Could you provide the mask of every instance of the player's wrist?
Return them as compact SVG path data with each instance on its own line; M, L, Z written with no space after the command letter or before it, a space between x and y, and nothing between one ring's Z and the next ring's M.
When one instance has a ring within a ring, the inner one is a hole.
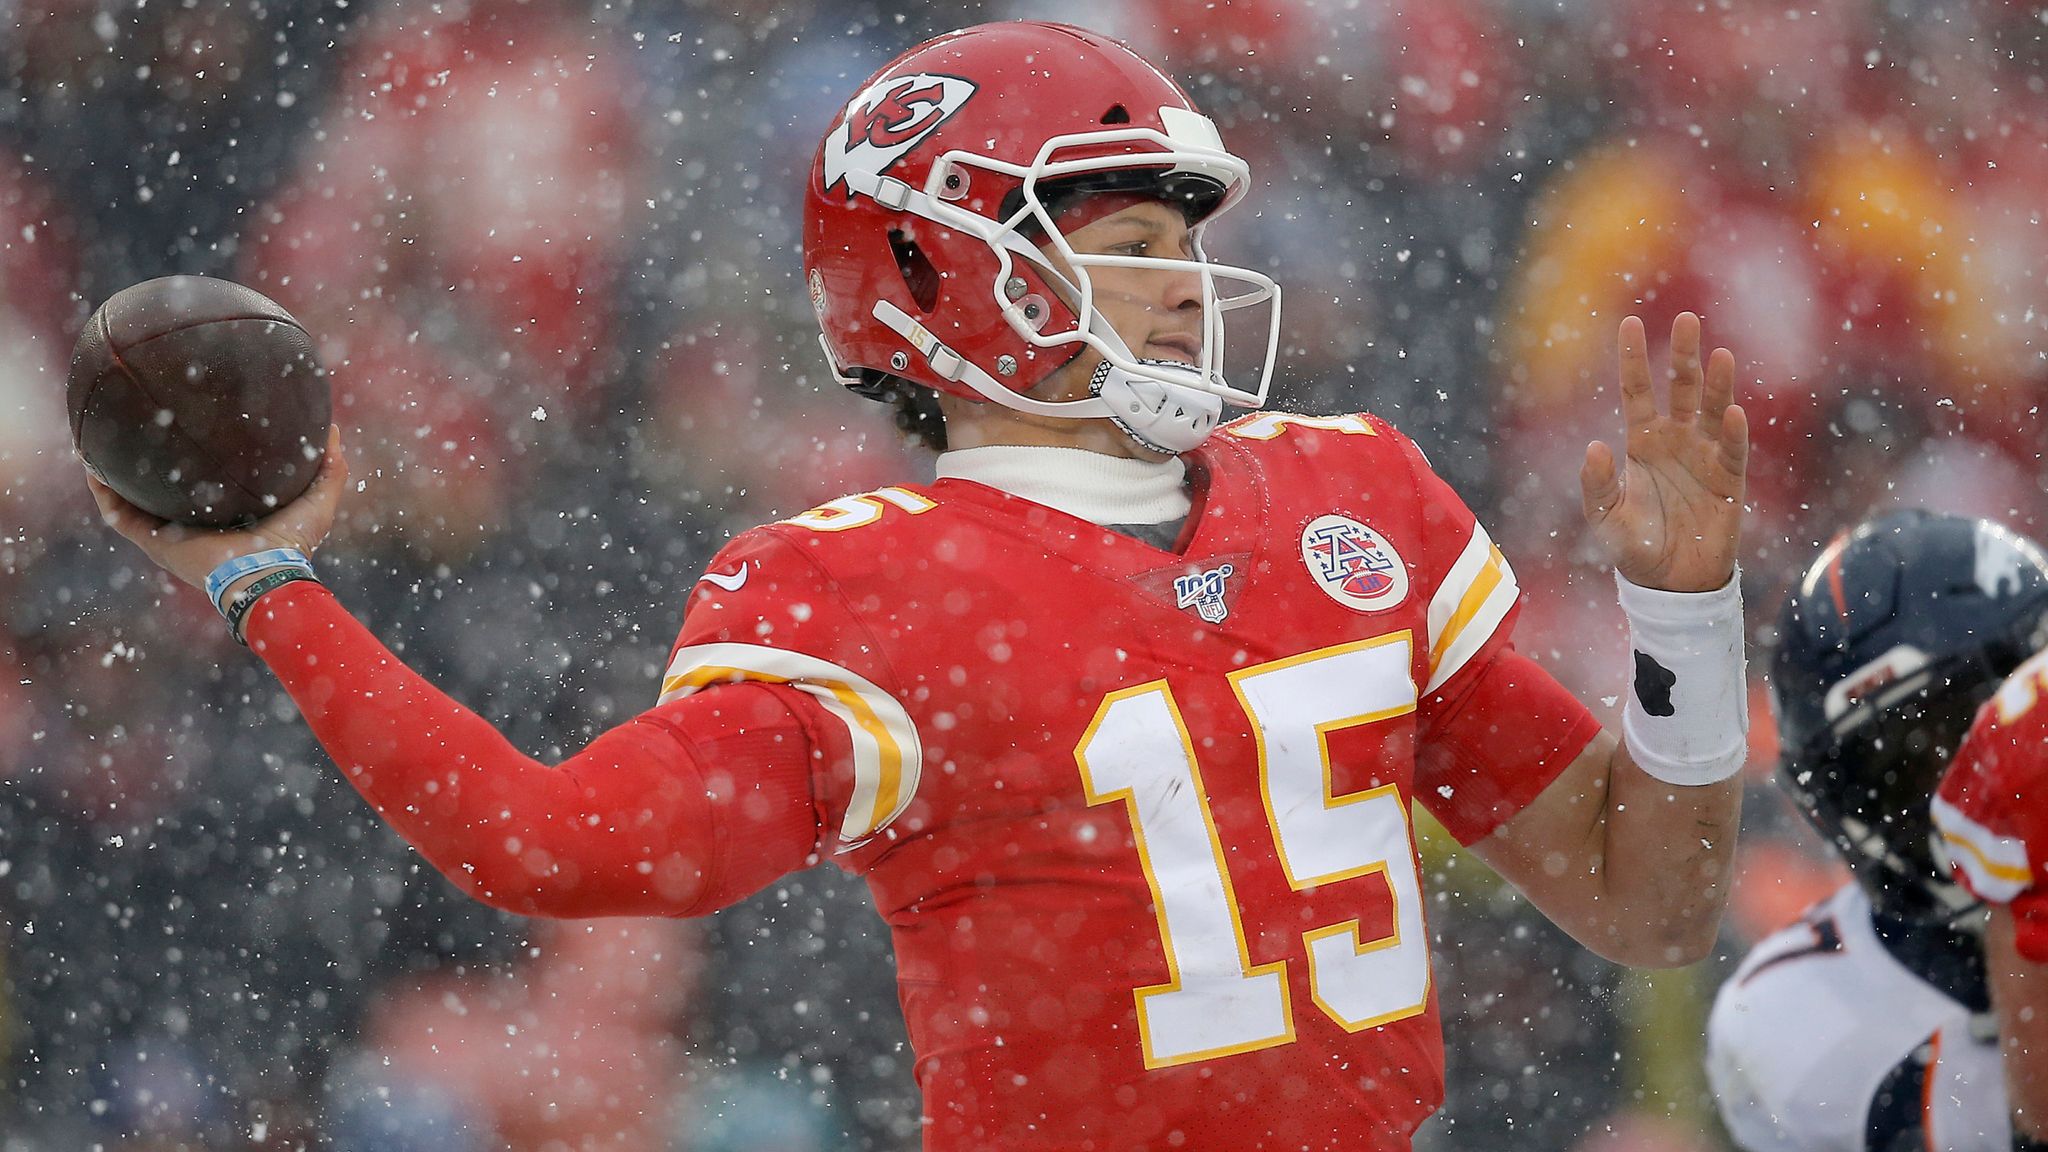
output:
M301 569L311 576L312 570L310 557L302 550L290 546L247 550L220 561L208 573L202 587L217 609L224 609L228 596L244 589L258 577L269 572L287 568Z
M1722 782L1741 770L1746 760L1748 722L1743 623L1738 570L1718 589L1699 592L1676 592L1639 586L1617 571L1618 599L1629 624L1632 664L1623 721L1624 736L1633 761L1652 777L1676 786L1702 786Z
M229 599L222 611L232 637L237 643L247 646L248 642L245 634L247 623L257 605L271 593L289 584L303 582L320 583L309 569L285 568L272 571L257 577L244 588Z
M300 549L285 547L259 550L232 557L216 566L205 580L205 590L228 626L231 634L238 643L246 643L243 632L246 619L258 600L289 583L317 580L309 556Z
M1662 572L1648 572L1630 573L1624 563L1617 561L1614 566L1617 576L1630 585L1645 592L1660 592L1678 595L1704 595L1728 590L1734 578L1735 570L1733 565L1720 573L1691 575Z

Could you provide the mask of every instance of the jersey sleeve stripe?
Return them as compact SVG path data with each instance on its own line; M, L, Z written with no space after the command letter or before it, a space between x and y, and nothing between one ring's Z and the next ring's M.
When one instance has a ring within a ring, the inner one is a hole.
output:
M2008 903L2033 884L2025 842L2000 835L1974 820L1942 797L1936 795L1932 804L1932 815L1949 858L1961 871L1970 888L1981 898L1997 903Z
M1440 663L1443 653L1457 639L1504 577L1501 553L1496 549L1439 633L1434 637L1430 655L1432 668Z
M1482 647L1513 606L1520 591L1506 559L1477 524L1473 536L1433 598L1429 610L1430 649L1429 664L1431 675L1425 691L1433 691L1450 678Z
M780 649L745 644L721 643L679 648L664 679L660 703L665 703L721 683L748 681L787 685L816 697L823 708L847 727L854 758L855 786L839 832L843 847L850 848L866 841L900 815L916 791L921 772L921 740L907 712L895 698L868 680L826 661Z
M1438 639L1464 600L1474 581L1492 560L1497 551L1482 526L1475 523L1470 537L1456 560L1451 566L1431 601L1428 613L1428 629L1432 652L1437 648Z

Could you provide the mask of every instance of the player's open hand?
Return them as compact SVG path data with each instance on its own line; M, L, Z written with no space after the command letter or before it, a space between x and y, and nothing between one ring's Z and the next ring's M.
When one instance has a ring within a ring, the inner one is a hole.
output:
M1674 320L1670 336L1671 378L1667 412L1660 412L1653 392L1644 326L1636 316L1621 321L1619 335L1621 399L1626 431L1626 459L1619 468L1610 445L1596 440L1587 447L1581 478L1584 513L1608 557L1624 577L1639 585L1673 591L1707 591L1723 586L1733 573L1743 504L1748 441L1746 415L1734 399L1735 360L1728 348L1715 349L1703 367L1701 353L1701 321L1686 311Z
M203 590L207 576L222 562L237 556L278 547L295 548L310 555L327 535L335 520L348 474L338 426L331 426L322 467L306 491L283 508L245 528L211 529L162 520L138 508L88 474L87 483L104 521L175 577Z

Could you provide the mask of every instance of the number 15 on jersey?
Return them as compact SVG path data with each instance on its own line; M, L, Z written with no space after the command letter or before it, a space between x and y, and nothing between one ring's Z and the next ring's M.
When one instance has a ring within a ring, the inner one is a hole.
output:
M1311 927L1301 935L1314 1007L1351 1032L1416 1015L1428 1004L1430 969L1407 803L1392 784L1340 797L1332 794L1328 733L1405 716L1416 707L1409 634L1405 631L1238 670L1228 677L1256 737L1262 797L1274 846L1295 892L1377 874L1392 896L1395 923L1387 934L1363 939L1358 919ZM1089 803L1125 802L1151 893L1169 973L1167 983L1134 989L1147 1067L1183 1064L1289 1043L1296 1037L1284 959L1253 966L1237 899L1191 737L1171 690L1162 680L1108 694L1075 752Z

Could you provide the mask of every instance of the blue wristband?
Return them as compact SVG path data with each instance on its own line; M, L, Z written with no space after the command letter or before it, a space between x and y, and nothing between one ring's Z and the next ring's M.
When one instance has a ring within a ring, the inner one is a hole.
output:
M232 638L245 647L249 644L244 633L247 618L260 599L276 589L290 583L304 581L319 582L308 569L288 566L257 579L236 596L223 610Z
M225 615L225 608L220 602L228 586L238 579L249 574L281 568L300 568L310 574L312 570L310 559L300 550L288 548L275 548L233 558L216 567L206 579L205 590L211 602Z

